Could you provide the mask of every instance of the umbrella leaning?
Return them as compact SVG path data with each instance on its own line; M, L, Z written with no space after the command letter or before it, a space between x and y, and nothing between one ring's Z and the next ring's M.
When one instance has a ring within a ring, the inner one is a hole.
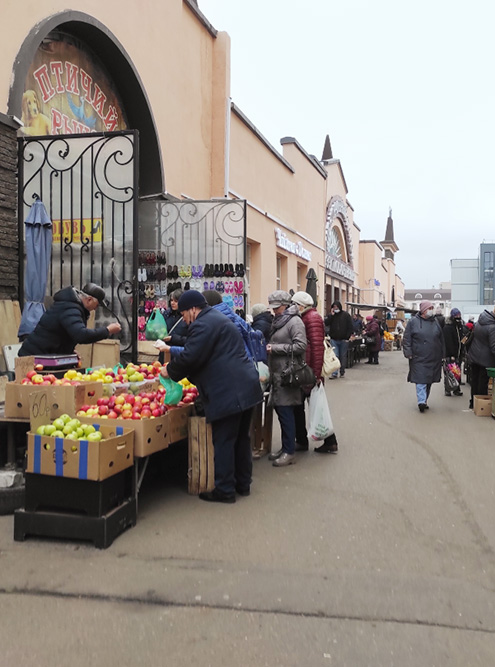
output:
M48 269L51 260L52 240L52 222L42 201L37 199L33 204L25 221L25 244L26 256L24 290L24 306L20 326L18 332L19 337L24 336L32 332L45 311L44 300L48 275Z

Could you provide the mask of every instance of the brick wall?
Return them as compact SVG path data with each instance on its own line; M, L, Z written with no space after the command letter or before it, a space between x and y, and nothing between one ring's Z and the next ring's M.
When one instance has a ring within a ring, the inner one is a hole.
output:
M19 299L19 248L17 210L17 152L16 125L6 116L0 113L0 299Z

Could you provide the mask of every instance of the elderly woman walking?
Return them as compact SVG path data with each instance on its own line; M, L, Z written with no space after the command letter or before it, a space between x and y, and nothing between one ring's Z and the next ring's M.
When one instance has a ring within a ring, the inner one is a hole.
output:
M267 346L269 365L272 385L271 390L272 402L280 422L282 445L280 450L269 455L275 467L287 466L295 462L295 442L296 432L294 407L303 404L303 394L299 387L281 386L281 374L287 368L292 356L297 363L304 359L307 343L305 327L300 317L297 305L291 305L291 296L287 291L277 290L269 295L268 302L275 315L270 334L270 342Z
M419 411L422 413L429 408L427 402L432 384L440 382L442 374L442 361L445 355L445 348L442 328L435 317L432 303L424 300L420 305L420 312L410 319L406 328L403 341L403 354L409 361L409 368L408 381L416 384L416 392Z

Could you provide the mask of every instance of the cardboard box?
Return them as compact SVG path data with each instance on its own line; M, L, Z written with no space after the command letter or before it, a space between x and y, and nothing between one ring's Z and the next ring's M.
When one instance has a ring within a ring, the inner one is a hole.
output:
M165 415L152 419L133 420L123 419L102 420L95 417L80 417L81 422L94 424L99 423L114 429L121 427L133 429L135 433L134 444L134 457L145 457L167 448L171 443L188 438L188 421L193 409L193 405L170 409Z
M492 397L487 395L474 395L474 413L476 416L480 416L484 417L491 416L492 406Z
M101 432L104 439L98 442L73 440L38 435L32 432L28 432L27 461L26 472L55 476L79 479L99 481L108 478L133 465L134 431L128 428L112 428L94 423L96 428Z
M385 340L384 343L384 351L392 351L393 349L393 341L391 340Z
M215 487L214 472L214 450L212 438L211 424L207 424L204 417L198 417L194 416L189 419L188 464L188 493L195 495L206 491L210 491Z
M98 382L85 382L79 385L34 385L28 384L22 385L18 380L7 384L5 388L5 418L30 418L30 404L29 395L41 391L46 391L48 399L47 411L53 419L65 413L74 416L83 404L94 404L103 394L103 384Z

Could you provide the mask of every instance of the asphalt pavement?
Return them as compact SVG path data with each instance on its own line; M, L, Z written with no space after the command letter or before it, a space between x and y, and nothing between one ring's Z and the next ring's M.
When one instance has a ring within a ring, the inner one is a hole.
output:
M0 667L133 667L144 665L184 667L337 666L362 667L495 666L495 420L476 416L468 409L469 385L462 397L444 397L442 384L433 385L429 410L421 415L416 406L414 386L406 383L407 363L399 351L381 353L379 366L356 364L342 379L327 381L326 388L339 446L339 454L298 453L296 465L275 469L266 458L255 461L252 494L233 505L209 504L187 494L187 465L184 448L151 460L139 495L138 525L119 536L107 550L97 550L90 543L34 538L13 542L13 516L0 517ZM279 431L276 425L273 449L279 448Z

